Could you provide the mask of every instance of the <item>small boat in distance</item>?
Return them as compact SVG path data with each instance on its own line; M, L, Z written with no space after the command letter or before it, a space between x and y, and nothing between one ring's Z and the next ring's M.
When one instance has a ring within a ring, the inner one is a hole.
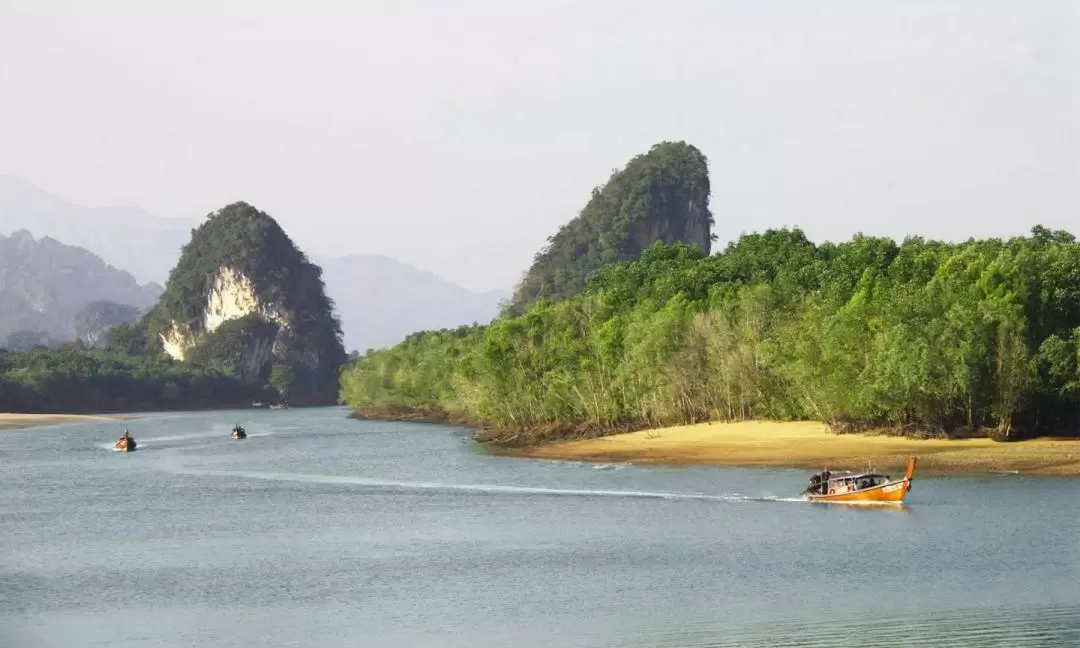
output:
M237 423L232 430L231 434L231 438L239 440L247 438L246 430L241 426Z
M128 430L125 430L124 435L118 440L114 446L114 451L130 452L135 451L137 446L135 439L129 435Z
M812 476L808 487L803 493L813 502L868 504L902 503L906 495L910 490L913 475L916 465L916 457L911 457L908 462L906 473L902 480L894 481L887 475L869 471L861 473L846 472L842 473L833 473L826 470Z
M286 403L282 403L278 404L271 404L268 409L275 410L288 409L291 407Z

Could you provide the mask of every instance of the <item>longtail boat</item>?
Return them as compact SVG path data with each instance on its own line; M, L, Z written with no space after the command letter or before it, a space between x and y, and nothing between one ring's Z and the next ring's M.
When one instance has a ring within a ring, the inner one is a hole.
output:
M808 487L803 493L813 502L870 504L871 503L902 503L906 495L910 490L912 479L916 466L916 457L910 457L903 480L893 481L890 476L871 471L859 473L850 472L834 473L826 470L812 476Z
M115 451L131 452L136 450L137 446L135 439L125 430L124 435L118 440L114 446Z

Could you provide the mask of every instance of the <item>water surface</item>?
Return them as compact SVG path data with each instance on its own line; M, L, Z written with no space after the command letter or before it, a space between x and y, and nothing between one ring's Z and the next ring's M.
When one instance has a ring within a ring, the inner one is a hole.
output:
M577 647L943 645L988 646L1080 646L1080 480L999 475L976 478L917 478L906 509L873 509L809 504L795 498L809 475L799 470L638 467L488 457L461 428L353 421L339 408L150 415L121 425L98 422L0 433L0 645L20 647L85 646L294 646ZM125 424L140 443L135 454L110 451ZM248 428L247 441L227 438L234 421Z

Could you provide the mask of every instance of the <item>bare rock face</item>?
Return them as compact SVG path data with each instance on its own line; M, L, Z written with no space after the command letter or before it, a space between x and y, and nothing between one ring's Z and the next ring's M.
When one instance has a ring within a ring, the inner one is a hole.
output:
M192 240L184 246L179 263L170 276L162 299L150 317L149 331L160 344L161 349L173 359L227 367L252 382L265 378L272 363L289 364L300 370L300 387L291 392L302 397L306 393L317 399L336 397L339 370L345 359L340 326L324 290L320 268L309 261L271 217L244 203L236 203L211 214L203 225L192 232Z
M633 228L632 238L636 249L643 251L658 241L668 244L681 242L698 247L706 256L710 253L713 236L711 231L713 219L708 207L708 187L692 187L687 192L688 196L681 196L671 203L667 218L639 221Z
M152 307L164 290L156 284L139 285L129 273L111 266L87 250L69 245L47 236L36 239L29 231L21 230L8 237L0 234L0 343L13 331L35 331L62 342L78 338L79 316L91 302L109 302L138 309Z
M206 334L214 333L222 324L254 315L277 325L279 331L289 328L289 321L278 304L262 303L250 278L229 267L221 267L212 277L200 324L196 329ZM190 325L174 322L159 335L164 351L175 360L183 361L189 349L195 346L201 338Z
M97 300L89 303L76 315L75 322L76 339L81 341L89 347L100 347L105 345L108 330L117 325L136 322L141 314L138 308L105 300Z

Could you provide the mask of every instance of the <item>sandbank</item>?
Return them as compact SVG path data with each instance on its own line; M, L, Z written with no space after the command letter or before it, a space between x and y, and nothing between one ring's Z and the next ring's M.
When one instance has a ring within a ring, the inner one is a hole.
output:
M0 413L0 430L17 429L41 426L96 421L110 421L123 420L117 416L62 414L26 414Z
M728 423L710 423L666 428L511 450L502 454L534 458L647 464L792 467L819 470L825 467L836 470L864 470L869 463L875 470L902 472L909 456L918 456L920 474L1010 473L1048 475L1080 475L1080 438L1045 438L1003 443L984 438L956 440L925 440L883 435L833 434L823 423L748 421Z

